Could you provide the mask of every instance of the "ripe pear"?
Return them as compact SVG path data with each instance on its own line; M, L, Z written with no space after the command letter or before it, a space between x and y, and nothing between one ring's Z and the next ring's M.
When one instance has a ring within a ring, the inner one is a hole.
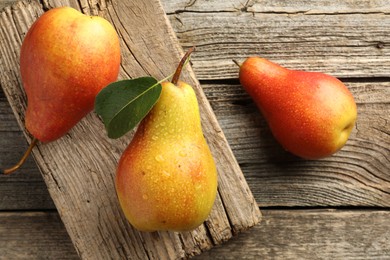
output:
M192 230L200 225L208 216L215 200L217 189L217 172L213 158L202 132L199 110L195 93L192 87L182 81L178 81L177 85L170 82L163 82L161 95L157 103L149 113L141 122L131 142L121 157L117 170L116 181L116 189L120 204L128 221L137 229L143 231L155 231L159 230L182 231Z
M357 119L357 108L353 96L344 84L339 80L329 75L318 72L310 72L290 70L263 58L257 57L249 57L240 67L239 78L242 86L252 98L264 116L276 140L289 152L306 159L317 159L329 156L342 148L347 141Z
M26 128L35 138L42 142L51 142L64 135L88 113L93 109L95 97L102 88L117 79L120 65L120 47L118 35L112 25L106 19L96 16L89 16L69 7L59 7L47 11L33 23L26 35L21 47L20 58L20 69L21 77L28 101L25 119Z

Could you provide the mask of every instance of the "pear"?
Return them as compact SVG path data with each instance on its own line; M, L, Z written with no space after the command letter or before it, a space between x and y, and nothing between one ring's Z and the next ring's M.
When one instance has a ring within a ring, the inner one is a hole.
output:
M120 50L119 39L113 26L106 19L96 16L89 16L69 7L58 7L48 11L38 18L30 28L22 43L20 57L20 71L23 84L28 100L25 121L26 128L35 138L42 142L51 142L61 137L65 134L87 114L93 109L95 97L102 88L117 79L120 65Z
M95 97L101 89L117 79L120 66L120 45L118 36L113 26L106 19L96 16L88 16L70 7L58 7L48 11L38 18L29 29L22 43L20 55L20 70L22 82L27 96L27 107L25 117L25 124L26 128L33 138L28 149L22 158L15 166L0 171L4 174L9 174L17 170L24 162L38 141L45 143L56 140L64 135L86 115L93 109Z
M143 231L159 231L163 230L176 231L186 231L194 229L203 223L208 216L213 206L217 190L217 170L210 150L203 135L199 110L196 96L192 87L181 81L176 82L163 82L161 95L157 103L139 125L133 138L121 157L117 168L116 181L116 190L121 207L128 221L137 229Z
M252 98L264 116L276 140L288 151L300 157L307 159L318 159L329 156L342 148L346 143L355 124L357 116L357 108L353 96L346 86L338 79L329 75L318 72L311 72L290 70L261 57L250 57L240 66L239 77L242 86Z

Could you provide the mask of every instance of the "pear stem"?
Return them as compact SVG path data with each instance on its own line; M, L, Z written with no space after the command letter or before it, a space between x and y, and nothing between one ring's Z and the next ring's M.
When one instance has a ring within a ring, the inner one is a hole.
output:
M0 173L1 174L7 175L12 173L14 172L21 167L31 153L32 150L36 145L38 141L39 140L34 137L31 142L28 148L23 156L17 164L10 168L1 170Z
M178 83L181 73L182 70L186 62L191 54L195 49L195 45L188 50L180 61L178 66L172 78L171 83L175 85Z
M241 65L237 60L233 59L232 61L239 67L241 67L242 63Z

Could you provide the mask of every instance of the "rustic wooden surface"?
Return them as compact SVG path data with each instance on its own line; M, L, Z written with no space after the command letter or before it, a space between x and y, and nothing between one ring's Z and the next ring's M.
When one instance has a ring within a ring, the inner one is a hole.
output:
M164 8L183 48L196 45L197 49L192 58L194 71L212 107L252 191L263 212L263 219L260 225L220 246L200 255L196 259L238 259L242 258L293 259L390 259L390 116L388 112L390 107L390 4L387 0L365 1L286 1L282 3L273 1L163 0ZM241 60L255 54L269 58L288 67L327 72L343 80L355 96L358 106L358 122L346 146L334 156L319 161L303 161L283 151L273 139L263 119L252 102L239 85L237 79L237 70L231 60ZM11 178L0 176L0 259L78 258L62 224L34 161L30 159L22 170ZM0 168L9 165L9 161L16 161L26 148L26 142L7 101L1 92L0 97Z
M193 259L345 259L389 259L390 251L390 233L383 230L389 225L389 211L345 210L324 209L310 210L262 210L263 216L262 224L258 225L221 245L201 254ZM8 236L0 236L0 242L2 246L0 259L79 259L58 216L55 212L43 211L35 212L5 212L0 215L0 232Z

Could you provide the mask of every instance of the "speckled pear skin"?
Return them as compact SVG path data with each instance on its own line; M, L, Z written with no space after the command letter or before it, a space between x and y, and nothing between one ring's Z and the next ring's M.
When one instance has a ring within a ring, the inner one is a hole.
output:
M49 10L39 17L30 28L23 41L20 54L20 71L23 84L28 100L25 119L26 128L33 136L42 142L51 142L63 136L86 115L93 109L95 98L101 89L117 79L120 67L121 56L119 39L114 27L106 19L96 16L88 16L70 7L58 7Z
M217 190L217 170L211 153L202 132L199 110L195 93L191 86L179 80L177 86L169 82L162 83L162 92L159 100L151 111L140 124L131 142L121 157L117 170L116 181L116 189L120 204L126 217L135 228L142 231L155 231L159 230L182 231L192 230L202 224L208 216L214 203Z
M307 159L318 159L326 157L336 152L345 145L355 124L357 116L357 108L353 96L344 84L336 78L322 73L290 70L261 57L249 57L240 67L240 83L252 98L264 116L274 136L285 149L298 156Z

